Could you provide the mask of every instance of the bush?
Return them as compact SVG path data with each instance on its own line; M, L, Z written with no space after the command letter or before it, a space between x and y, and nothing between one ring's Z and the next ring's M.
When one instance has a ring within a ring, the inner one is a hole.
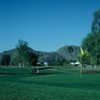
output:
M6 65L6 66L10 65L10 61L11 59L10 55L6 54L3 54L3 55L1 59L1 65Z

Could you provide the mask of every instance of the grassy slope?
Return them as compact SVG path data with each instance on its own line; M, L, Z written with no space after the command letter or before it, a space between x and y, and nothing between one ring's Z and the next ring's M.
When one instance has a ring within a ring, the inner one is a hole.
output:
M82 79L79 78L79 73L72 73L68 71L68 73L62 73L50 71L40 71L42 72L38 75L32 75L31 73L31 69L23 69L13 68L0 68L0 100L100 100L100 74L84 74Z

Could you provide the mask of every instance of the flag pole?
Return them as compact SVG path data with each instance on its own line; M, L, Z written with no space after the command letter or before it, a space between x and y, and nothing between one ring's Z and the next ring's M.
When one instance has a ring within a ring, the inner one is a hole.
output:
M83 48L82 50L82 46L80 49L82 57L81 56L82 65L80 65L80 79L82 79L82 73L83 61L82 56L83 58L84 53Z
M82 79L82 65L80 65L80 79Z

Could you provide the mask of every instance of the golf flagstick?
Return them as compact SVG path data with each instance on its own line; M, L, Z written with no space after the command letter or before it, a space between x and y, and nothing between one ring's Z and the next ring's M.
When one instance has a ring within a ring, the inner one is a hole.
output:
M83 61L82 56L83 58L84 53L83 48L82 50L82 46L80 49L82 57L81 56L82 65L80 65L80 79L82 79L82 73Z

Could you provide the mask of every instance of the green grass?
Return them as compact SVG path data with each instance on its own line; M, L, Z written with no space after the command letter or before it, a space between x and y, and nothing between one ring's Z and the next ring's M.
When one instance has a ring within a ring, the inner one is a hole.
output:
M98 73L84 73L82 79L80 79L78 70L72 68L70 71L69 69L63 70L67 72L66 73L54 71L46 70L41 70L40 74L36 75L34 75L31 73L32 69L30 68L0 68L0 100L100 100L100 74ZM74 71L76 70L76 72Z

